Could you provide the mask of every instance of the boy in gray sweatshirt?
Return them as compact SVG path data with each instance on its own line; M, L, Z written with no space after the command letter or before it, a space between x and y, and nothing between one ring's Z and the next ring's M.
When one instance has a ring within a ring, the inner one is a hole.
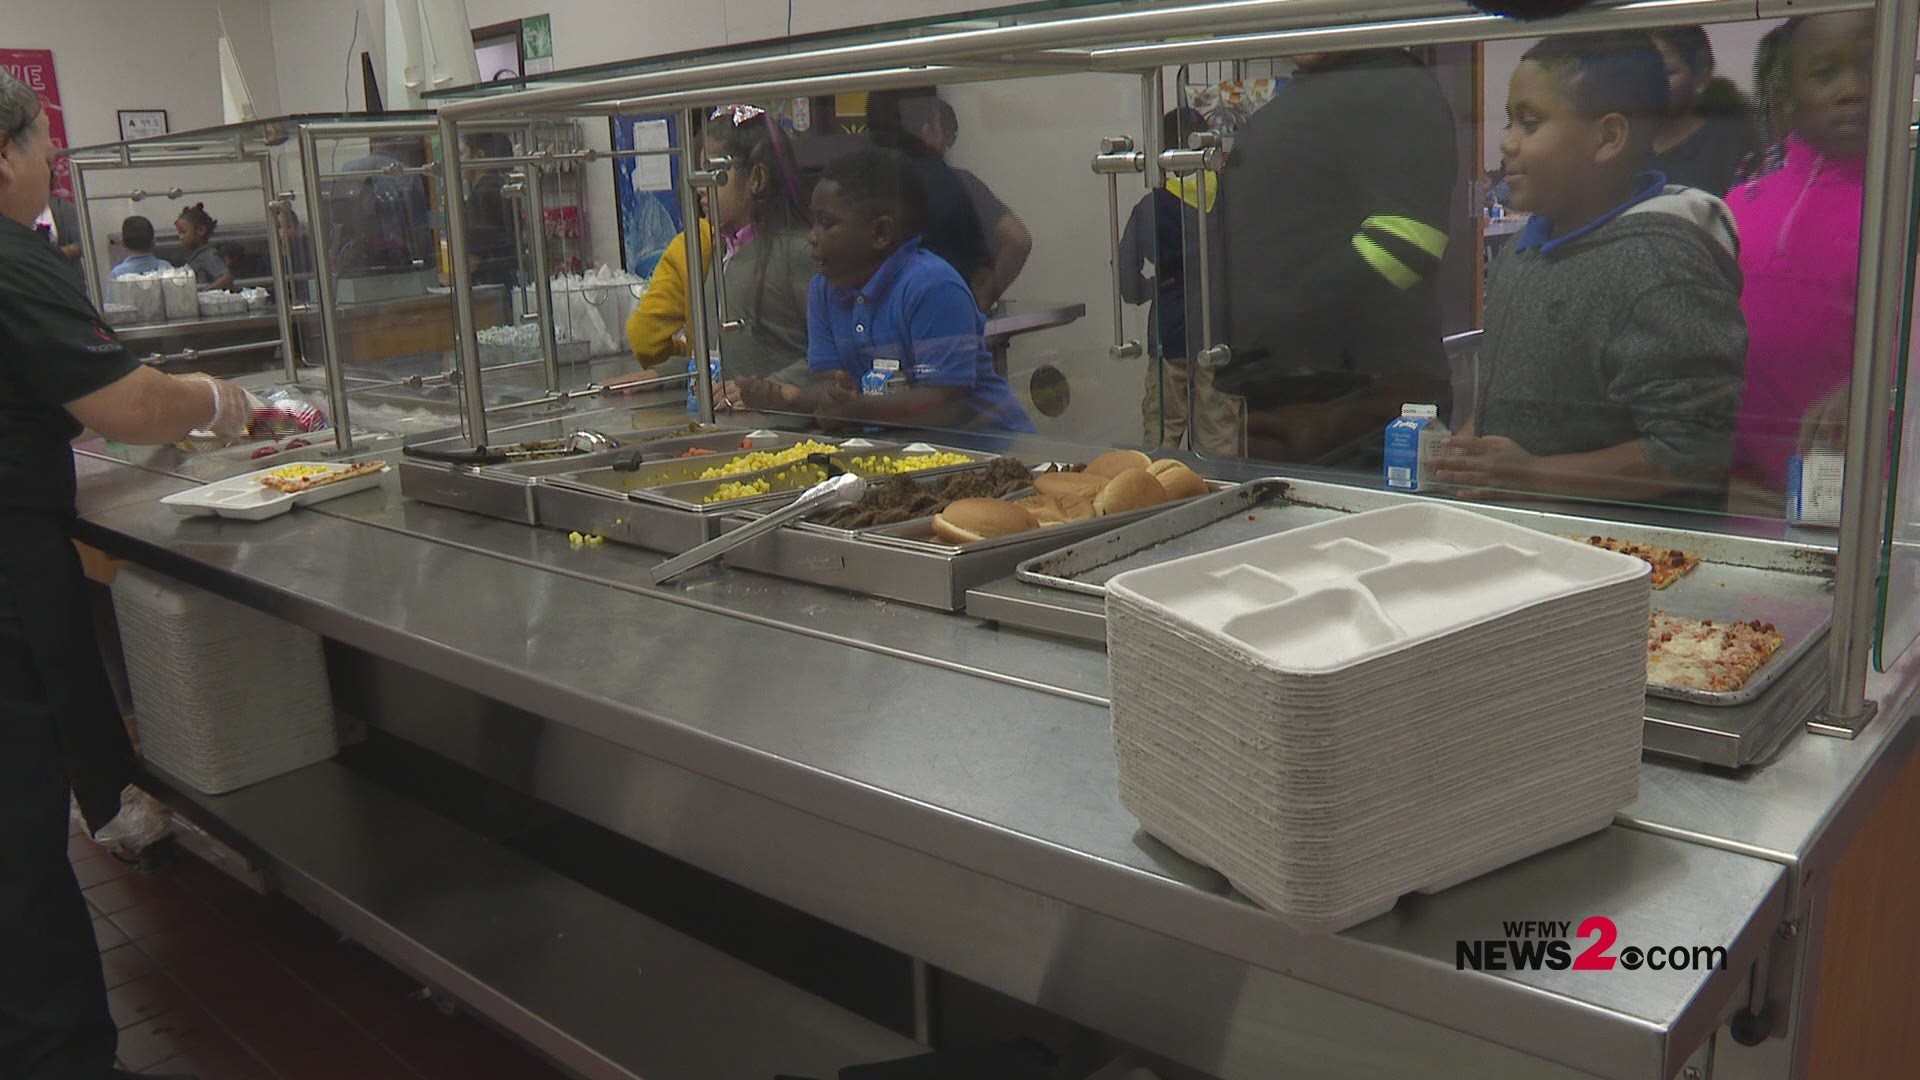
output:
M1741 398L1747 333L1739 302L1738 243L1730 213L1717 196L1668 184L1662 174L1643 171L1667 93L1664 66L1651 36L1638 31L1547 38L1528 52L1512 78L1503 153L1514 207L1534 216L1491 270L1471 421L1444 447L1455 455L1437 471L1438 478L1477 492L1491 489L1711 508L1722 507L1735 418Z

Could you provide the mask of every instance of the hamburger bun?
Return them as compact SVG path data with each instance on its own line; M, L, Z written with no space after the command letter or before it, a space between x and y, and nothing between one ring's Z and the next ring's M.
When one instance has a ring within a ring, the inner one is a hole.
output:
M994 498L968 498L954 501L932 518L932 529L939 538L954 544L967 544L990 538L1032 530L1039 524L1034 515L1021 506Z
M1109 483L1109 478L1085 473L1040 473L1033 478L1033 487L1039 494L1057 497L1072 495L1090 500Z
M1172 460L1161 460L1153 463L1147 471L1157 479L1165 489L1170 499L1177 500L1206 494L1208 490L1205 480L1183 463Z
M1087 474L1112 478L1132 469L1143 469L1151 464L1151 459L1145 454L1136 450L1114 450L1102 454L1093 459L1086 467Z
M1111 481L1094 499L1093 505L1099 515L1108 515L1122 513L1168 502L1168 493L1158 480L1142 467L1125 471Z
M1042 528L1064 524L1068 520L1062 507L1060 499L1056 497L1036 494L1016 501L1016 505L1028 511Z
M1057 501L1064 516L1068 522L1086 520L1097 516L1091 496L1068 494L1057 497Z
M1052 495L1037 494L1015 501L1017 505L1029 511L1042 528L1089 519L1096 516L1091 499L1078 494Z

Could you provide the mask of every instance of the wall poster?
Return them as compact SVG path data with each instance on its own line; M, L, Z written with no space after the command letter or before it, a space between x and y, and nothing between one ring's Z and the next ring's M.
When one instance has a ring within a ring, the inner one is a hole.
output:
M52 51L44 49L24 49L0 47L0 68L32 89L40 98L47 112L53 145L57 148L66 148L68 144L63 109L61 105ZM53 194L71 200L72 194L66 160L62 157L55 160Z
M613 161L622 263L628 272L649 279L658 261L683 226L675 183L679 164L678 156L649 155L618 158ZM615 150L666 149L674 144L679 120L654 116L618 116L611 119Z

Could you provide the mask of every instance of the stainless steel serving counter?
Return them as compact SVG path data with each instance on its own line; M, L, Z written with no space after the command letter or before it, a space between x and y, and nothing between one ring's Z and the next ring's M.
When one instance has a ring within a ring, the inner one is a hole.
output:
M1784 1042L1745 1052L1713 1034L1750 1001L1755 964L1769 985L1810 962L1786 928L1807 918L1806 876L1832 857L1869 800L1913 750L1905 717L1912 673L1879 681L1887 712L1857 741L1797 736L1772 764L1737 777L1648 761L1641 798L1613 828L1431 897L1407 897L1392 914L1333 937L1299 934L1232 893L1218 876L1156 844L1117 803L1101 650L715 567L664 588L645 583L657 555L613 546L575 548L561 535L401 500L391 474L382 488L260 524L179 519L154 500L188 485L185 479L81 454L81 537L105 550L239 600L499 704L462 719L424 709L388 720L395 733L644 843L943 968L1217 1075L1667 1077L1721 1049L1721 1076L1736 1075L1742 1053L1770 1076ZM1457 971L1455 941L1504 937L1504 920L1582 920L1594 914L1614 919L1623 944L1725 946L1724 971ZM503 737L529 750L506 764L482 748Z

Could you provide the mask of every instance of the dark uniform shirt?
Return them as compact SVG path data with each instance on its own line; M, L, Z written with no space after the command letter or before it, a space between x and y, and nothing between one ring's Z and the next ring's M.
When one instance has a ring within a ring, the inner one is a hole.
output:
M927 196L927 213L921 224L923 246L952 265L970 286L982 270L990 264L985 227L966 188L957 171L929 153L923 152L912 157L914 167L925 185Z
M1450 201L1457 169L1453 113L1435 81L1419 63L1399 50L1356 54L1335 66L1302 73L1240 129L1221 181L1220 232L1226 257L1228 304L1226 338L1233 356L1214 384L1227 392L1247 395L1255 407L1299 399L1290 385L1309 373L1350 379L1413 372L1445 385L1442 320L1436 281L1450 226Z
M106 1076L114 1054L114 1026L94 952L87 910L60 845L70 792L92 832L108 824L120 810L120 792L134 777L134 756L117 701L106 677L71 528L76 482L68 440L82 429L63 406L131 373L138 365L96 317L72 263L35 229L0 217L0 825L9 831L0 882L0 1045L0 1072L10 1076Z
M0 366L0 508L0 512L29 512L68 517L74 510L75 478L69 441L83 430L63 406L126 377L140 365L99 319L71 262L34 229L0 217Z
M1010 208L975 174L966 169L954 168L953 172L960 182L974 208L984 239L989 266L998 259L1001 245L996 231L999 223L1010 212Z

